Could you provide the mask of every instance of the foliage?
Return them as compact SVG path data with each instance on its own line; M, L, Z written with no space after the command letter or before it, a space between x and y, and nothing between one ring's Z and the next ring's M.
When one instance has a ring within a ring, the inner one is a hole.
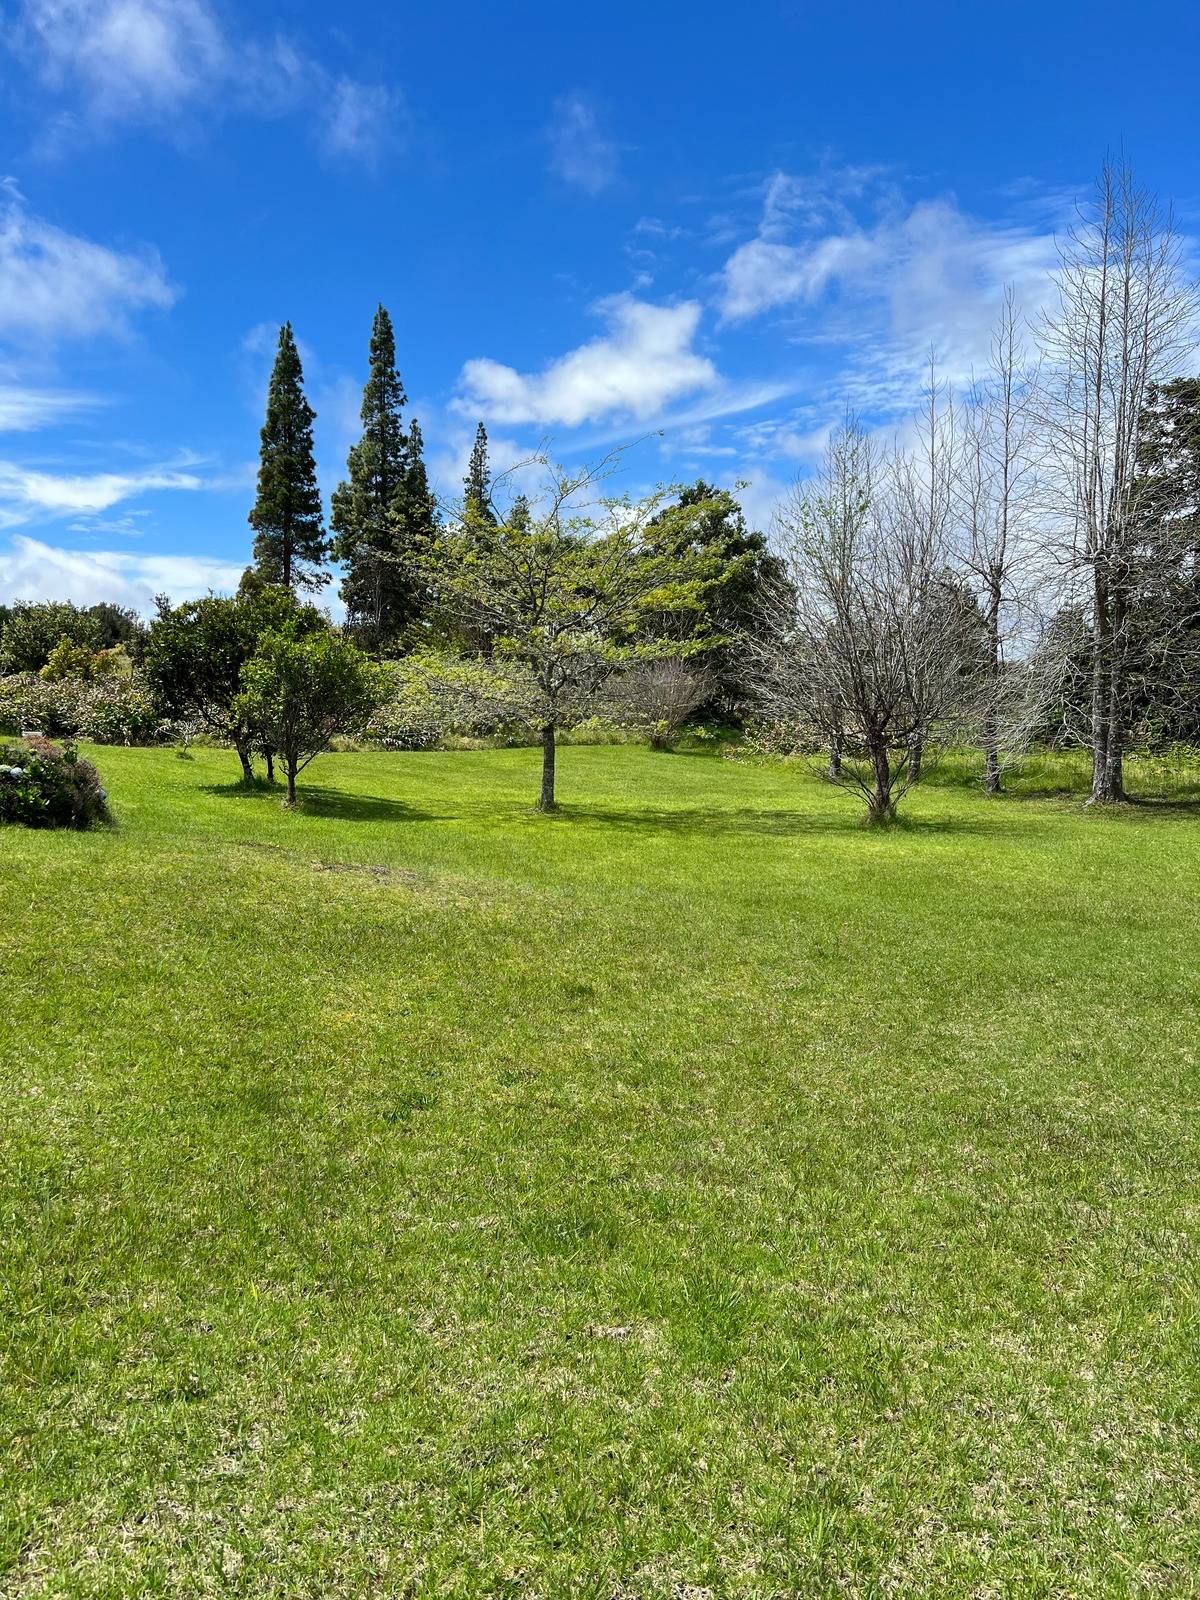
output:
M419 617L425 600L411 557L428 539L436 517L424 467L421 433L415 419L406 432L402 415L406 397L396 364L394 331L386 309L377 307L369 347L369 375L361 404L362 436L349 452L346 480L335 490L332 501L333 554L346 568L340 591L346 605L348 623L358 636L380 646L395 642Z
M702 626L685 639L647 631L649 618L699 613L709 587L724 574L719 552L686 543L681 529L702 517L705 506L672 507L656 525L656 542L647 541L647 526L662 511L662 495L635 504L627 499L601 499L580 511L573 508L582 492L595 490L607 467L572 474L552 468L542 504L494 525L474 518L442 532L425 563L431 587L468 630L488 638L494 658L520 665L532 684L534 713L543 733L543 778L539 808L554 809L554 750L557 731L596 712L604 687L615 672L634 663L686 654L704 642Z
M327 630L327 621L313 605L298 603L290 591L248 576L235 597L209 597L171 609L164 604L151 627L146 649L146 677L168 716L197 723L215 737L230 741L238 752L245 779L251 776L251 753L265 744L258 729L247 723L235 704L242 688L242 672L262 634L287 625L300 634Z
M51 652L39 675L44 681L52 683L72 679L87 683L100 679L113 678L131 679L135 666L124 646L120 645L93 652L88 646L76 644L65 634Z
M47 663L56 646L64 639L91 655L121 646L136 662L139 658L146 628L134 612L110 603L101 603L82 609L69 602L16 603L7 610L0 636L0 675L40 671Z
M53 683L72 678L89 682L93 674L94 653L88 646L74 643L68 636L64 635L50 653L39 674L44 681Z
M337 736L362 731L389 691L386 669L370 661L359 649L328 631L308 632L292 624L260 635L255 652L242 668L242 689L234 701L233 712L243 725L254 728L267 746L281 755L286 765L288 802L294 803L297 774Z
M79 754L73 745L57 746L45 739L32 737L20 743L0 746L0 823L15 823L36 828L70 828L83 830L111 820L106 794L94 765Z
M498 521L493 504L493 485L489 459L487 431L482 420L478 425L463 485L463 519L494 525Z
M262 429L256 500L248 519L256 535L253 546L254 570L268 583L294 590L317 590L329 581L329 574L321 569L329 549L324 536L322 503L316 476L312 428L315 415L304 394L301 361L290 323L285 323L280 331L276 357L269 385L265 422Z
M432 651L410 655L388 665L389 696L373 715L364 732L369 740L389 750L431 749L450 736L483 738L507 731L528 729L534 723L534 694L527 675L517 666Z
M0 728L35 729L51 736L80 737L107 744L148 744L176 735L176 723L165 716L144 674L131 672L129 676L108 675L87 679L73 678L50 680L32 672L0 678Z
M647 630L685 639L698 628L710 641L705 661L712 676L710 695L714 711L724 715L742 715L754 693L743 639L763 627L769 613L762 600L767 586L779 582L783 565L769 550L764 534L748 530L741 507L732 493L699 480L680 491L675 505L658 513L647 527L647 541L668 556L681 561L699 554L717 556L723 573L707 590L698 616L669 613L648 620Z

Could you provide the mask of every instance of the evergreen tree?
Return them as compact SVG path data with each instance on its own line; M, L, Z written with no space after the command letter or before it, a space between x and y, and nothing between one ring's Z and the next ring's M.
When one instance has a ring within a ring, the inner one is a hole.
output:
M393 327L388 313L381 304L375 313L369 347L369 373L361 405L362 437L348 452L348 479L339 485L332 499L333 555L347 567L341 590L350 624L379 642L395 638L411 621L417 608L411 568L404 558L417 530L411 526L413 501L430 500L421 457L421 436L415 421L407 434L401 417L407 398L397 369Z
M409 429L401 509L406 552L413 555L422 553L435 532L437 524L437 500L430 488L423 456L423 438L417 419L413 418Z
M329 548L324 537L322 504L316 478L312 430L315 414L304 395L301 362L290 323L285 323L280 331L277 353L270 381L265 422L262 430L256 502L248 519L256 534L253 547L254 570L267 582L294 590L318 590L329 578L320 568Z
M488 452L488 438L484 424L481 420L477 426L476 436L464 482L464 513L467 518L494 526L497 521L492 504L492 484Z
M709 650L707 662L716 684L715 704L709 709L724 716L738 715L752 688L745 675L745 652L734 642L765 627L762 599L766 585L780 581L782 564L770 554L765 536L748 528L740 505L731 493L700 480L680 490L677 505L662 513L647 529L653 549L679 559L703 551L717 552L724 576L708 589L699 619L710 636L728 641ZM697 619L685 619L669 613L650 622L650 632L674 635L681 626L692 626Z

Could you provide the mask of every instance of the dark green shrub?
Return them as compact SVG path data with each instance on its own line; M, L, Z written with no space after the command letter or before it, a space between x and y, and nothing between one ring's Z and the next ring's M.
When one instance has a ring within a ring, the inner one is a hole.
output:
M68 744L60 747L43 738L31 738L24 742L0 746L0 822L17 823L32 827L85 829L111 821L106 795L95 766Z

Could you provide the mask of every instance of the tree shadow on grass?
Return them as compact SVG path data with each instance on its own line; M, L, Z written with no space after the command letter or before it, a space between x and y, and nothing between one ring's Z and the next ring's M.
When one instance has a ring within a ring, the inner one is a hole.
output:
M320 785L300 785L297 789L296 814L352 821L402 823L426 822L446 819L401 801L379 796L367 795ZM285 792L281 785L271 786L261 783L250 786L239 783L203 786L203 792L225 799L238 799L248 802L281 803Z
M635 810L601 806L568 805L552 814L548 821L674 834L689 833L714 836L747 835L797 837L807 835L829 835L900 838L934 834L983 835L1016 832L1017 819L1009 821L1000 815L975 817L902 815L890 828L877 830L866 827L864 810L810 811L740 807L717 808L703 807Z

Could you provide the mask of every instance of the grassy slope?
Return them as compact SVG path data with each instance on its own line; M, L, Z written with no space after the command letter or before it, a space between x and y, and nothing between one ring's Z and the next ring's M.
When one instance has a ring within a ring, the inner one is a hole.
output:
M598 747L562 754L563 817L532 817L533 752L321 758L305 815L227 789L233 758L219 752L99 751L121 823L113 835L0 834L0 1227L4 1233L3 1500L0 1594L586 1596L1190 1594L1200 1545L1196 928L1200 829L1179 814L1095 818L1063 805L926 787L902 833L865 835L847 798L796 772Z

